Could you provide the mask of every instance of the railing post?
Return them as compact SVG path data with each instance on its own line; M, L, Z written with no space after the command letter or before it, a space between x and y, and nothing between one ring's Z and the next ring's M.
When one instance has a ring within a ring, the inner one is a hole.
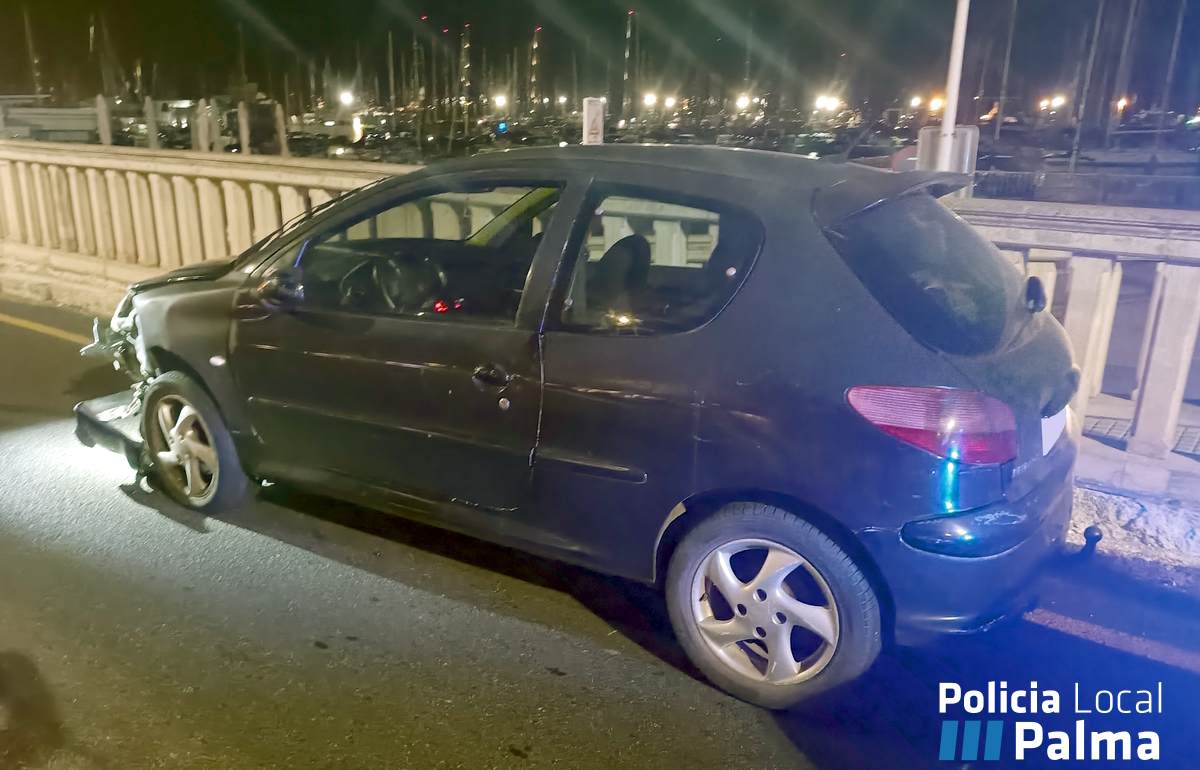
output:
M238 130L239 141L241 154L248 156L252 153L250 145L251 138L250 113L248 106L244 101L240 101L237 106Z
M15 164L9 161L0 161L0 187L3 191L5 227L6 238L23 243L27 239L24 230L24 218L22 213L23 199L20 194L16 171Z
M288 147L286 121L283 108L281 104L276 102L274 112L275 127L280 156L285 157L290 157L290 148Z
M86 181L78 168L71 166L66 168L68 192L79 253L86 255L93 255L97 254L92 213Z
M1107 362L1115 317L1123 276L1123 265L1118 261L1114 261L1112 267L1105 280L1099 311L1099 332L1093 343L1093 348L1089 356L1099 364L1093 367L1089 398L1100 394Z
M43 164L35 163L30 166L35 207L38 213L38 223L40 230L40 243L45 247L58 248L58 235L54 222L55 212L50 193L47 170Z
M660 220L656 219L653 225L655 236L655 252L660 263L675 266L685 266L687 262L687 247L686 238L680 222L676 220Z
M221 259L229 256L229 245L225 222L225 215L221 189L216 181L206 178L198 178L196 184L199 202L201 226L203 238L204 254L206 259Z
M114 232L114 224L106 180L99 170L90 168L85 171L88 195L95 230L96 246L96 254L102 258L111 259L115 257Z
M123 176L115 170L107 169L104 173L113 225L115 250L117 256L122 262L137 263L137 253L134 235L128 184Z
M1179 415L1196 346L1197 331L1200 325L1200 267L1168 264L1163 267L1162 299L1156 316L1148 319L1153 329L1145 371L1141 375L1132 431L1128 444L1128 452L1155 458L1165 457L1174 447Z
M1154 327L1157 319L1163 291L1165 263L1159 262L1154 264L1154 273L1146 320L1139 349L1139 355L1134 374L1134 386L1130 398L1136 402L1139 397L1142 379L1145 373L1154 337Z
M39 213L38 206L31 177L31 171L29 163L22 161L18 161L15 166L18 191L22 205L24 239L25 243L32 245L44 245L40 238L41 234L38 217Z
M179 235L182 263L186 265L204 260L203 234L201 228L197 192L191 181L185 177L176 175L170 180L174 190L174 198Z
M159 258L153 219L153 211L148 184L145 175L130 170L126 175L131 205L132 219L137 255L137 263L144 265L159 265Z
M211 125L209 118L209 108L206 100L202 98L197 102L191 122L193 145L193 149L197 151L209 152L212 146Z
M1087 404L1091 394L1091 383L1102 375L1105 362L1101 358L1100 343L1104 330L1104 310L1107 300L1107 287L1112 275L1113 260L1095 257L1075 256L1070 260L1068 281L1069 292L1064 321L1064 326L1071 341L1076 358L1082 370L1081 385L1072 403L1077 415L1086 415Z
M252 236L251 208L245 187L236 181L223 180L221 184L224 200L230 253L235 254L241 253L253 243Z
M159 264L164 267L175 267L181 264L179 241L179 232L171 186L167 179L160 174L149 174L149 180L154 228L158 246Z
M111 146L113 142L111 116L108 101L103 95L97 95L96 100L96 110L98 134L100 145Z
M160 148L158 132L157 115L154 100L149 96L145 96L143 108L147 134L147 148L156 150Z
M71 252L79 252L79 247L75 224L75 209L73 200L69 190L66 176L63 167L57 166L48 166L48 177L49 197L54 208L54 214L57 239L62 249Z
M253 216L253 237L255 241L264 238L280 226L280 220L279 205L273 190L266 184L254 182L250 184L250 192Z
M278 189L280 201L281 215L282 221L288 221L306 211L306 205L303 193L298 189L290 185L280 185Z

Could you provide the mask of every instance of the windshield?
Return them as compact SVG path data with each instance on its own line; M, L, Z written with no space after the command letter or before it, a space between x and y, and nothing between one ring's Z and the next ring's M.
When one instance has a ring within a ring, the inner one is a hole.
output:
M989 242L926 192L909 194L850 216L825 231L840 255L878 302L920 342L948 353L970 355L993 351L1004 338L1010 316L1019 305L1021 273Z

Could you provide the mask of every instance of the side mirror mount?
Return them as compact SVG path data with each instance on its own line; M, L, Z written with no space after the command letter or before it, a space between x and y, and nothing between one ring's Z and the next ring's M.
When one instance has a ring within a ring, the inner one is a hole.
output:
M1048 301L1044 285L1039 277L1035 276L1031 276L1026 280L1025 295L1025 304L1028 310L1032 313L1037 313L1042 311L1046 308Z
M304 302L304 289L302 281L298 275L285 272L277 272L263 279L255 289L256 296L265 304L278 307L289 308Z

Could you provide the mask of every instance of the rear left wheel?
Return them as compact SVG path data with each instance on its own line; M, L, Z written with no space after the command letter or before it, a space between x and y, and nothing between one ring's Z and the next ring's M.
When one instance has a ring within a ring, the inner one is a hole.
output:
M705 520L683 538L672 556L665 585L669 614L678 639L693 662L718 687L742 699L769 708L784 708L865 673L881 649L881 616L878 601L868 579L845 551L814 525L778 508L754 503L734 503Z
M150 457L152 472L163 492L182 505L206 513L214 513L234 507L245 499L249 490L249 480L242 468L231 437L215 404L199 384L181 372L174 371L163 374L151 383L145 394L142 419L142 434Z

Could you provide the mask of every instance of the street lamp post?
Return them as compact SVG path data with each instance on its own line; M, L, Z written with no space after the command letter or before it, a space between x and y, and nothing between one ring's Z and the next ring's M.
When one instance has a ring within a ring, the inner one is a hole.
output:
M952 40L947 79L946 95L941 132L938 146L937 163L938 170L947 171L952 170L953 156L953 143L959 97L968 18L970 9L970 0L957 0L957 8Z

